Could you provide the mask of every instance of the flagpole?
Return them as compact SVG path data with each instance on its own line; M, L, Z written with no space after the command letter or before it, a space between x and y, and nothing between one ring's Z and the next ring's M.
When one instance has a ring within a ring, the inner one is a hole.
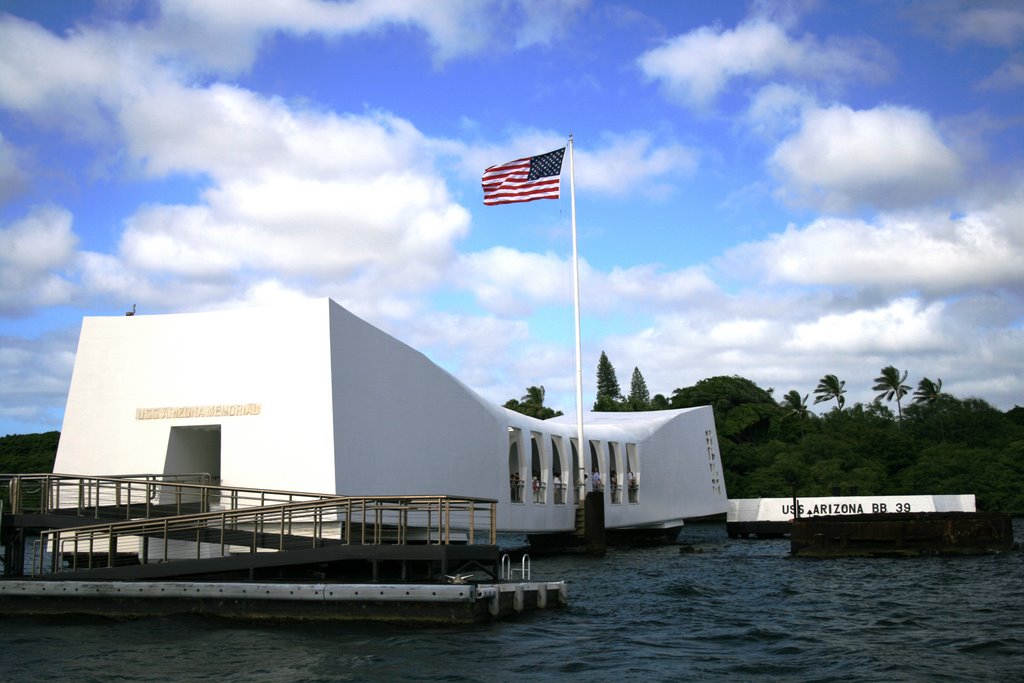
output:
M572 235L573 269L574 320L575 334L575 365L576 375L575 380L576 402L577 438L578 469L576 476L576 482L583 487L580 497L581 503L585 494L585 475L586 471L584 455L585 447L583 428L582 380L581 349L580 298L576 219L573 142L573 137L571 133L568 141L570 181Z

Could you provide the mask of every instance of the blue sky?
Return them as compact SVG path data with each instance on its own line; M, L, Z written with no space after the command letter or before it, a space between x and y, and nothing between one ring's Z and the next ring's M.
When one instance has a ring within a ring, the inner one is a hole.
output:
M590 406L598 355L607 352L625 392L634 366L640 368L652 393L666 393L712 375L741 375L777 392L811 393L825 373L845 379L849 401L870 401L874 377L889 364L909 372L908 384L929 377L957 396L980 396L1004 410L1024 402L1024 6L1016 2L611 2L506 0L246 3L223 0L56 2L0 1L0 434L59 430L82 316L122 314L136 304L140 315L274 304L326 295L416 348L496 403L521 396L529 385L545 385L550 406L573 411L570 207L566 163L561 200L484 207L479 179L484 167L562 147L574 135L583 319L584 402Z

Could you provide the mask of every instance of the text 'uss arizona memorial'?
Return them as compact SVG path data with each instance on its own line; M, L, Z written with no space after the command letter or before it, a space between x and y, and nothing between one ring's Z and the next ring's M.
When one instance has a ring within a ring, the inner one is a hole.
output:
M200 406L144 408L137 408L135 412L135 419L140 420L185 418L259 415L261 411L261 403L248 403L246 404L235 404Z

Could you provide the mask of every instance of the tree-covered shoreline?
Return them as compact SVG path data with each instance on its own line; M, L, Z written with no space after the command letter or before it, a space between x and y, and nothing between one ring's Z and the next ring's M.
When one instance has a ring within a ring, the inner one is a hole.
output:
M792 395L777 404L771 393L742 377L710 377L688 388L676 390L669 403L673 409L706 405L713 406L729 498L784 497L792 494L794 482L801 496L846 495L975 494L979 509L1024 514L1024 408L1017 407L1004 413L979 398L957 398L947 394L914 402L902 408L903 419L881 402L833 408L820 416L792 405Z
M673 391L670 398L660 394L650 397L640 369L634 367L629 396L623 396L612 364L603 350L597 368L597 396L592 409L599 412L673 409L712 405L729 498L788 497L796 490L801 496L857 495L974 494L979 509L1024 514L1024 409L1018 406L1005 413L976 397L958 398L942 391L942 379L921 378L914 393L906 382L909 374L890 365L882 368L872 387L878 394L873 402L846 405L846 381L827 373L814 390L815 402L833 406L820 416L808 409L809 394L792 389L777 402L773 391L740 376L715 376Z

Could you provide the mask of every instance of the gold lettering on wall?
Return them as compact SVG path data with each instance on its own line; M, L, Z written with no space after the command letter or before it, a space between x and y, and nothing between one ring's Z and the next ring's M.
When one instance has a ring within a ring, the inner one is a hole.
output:
M140 420L191 418L199 418L233 416L244 416L259 415L261 411L261 403L247 403L245 404L229 404L202 406L137 408L135 412L135 419Z

